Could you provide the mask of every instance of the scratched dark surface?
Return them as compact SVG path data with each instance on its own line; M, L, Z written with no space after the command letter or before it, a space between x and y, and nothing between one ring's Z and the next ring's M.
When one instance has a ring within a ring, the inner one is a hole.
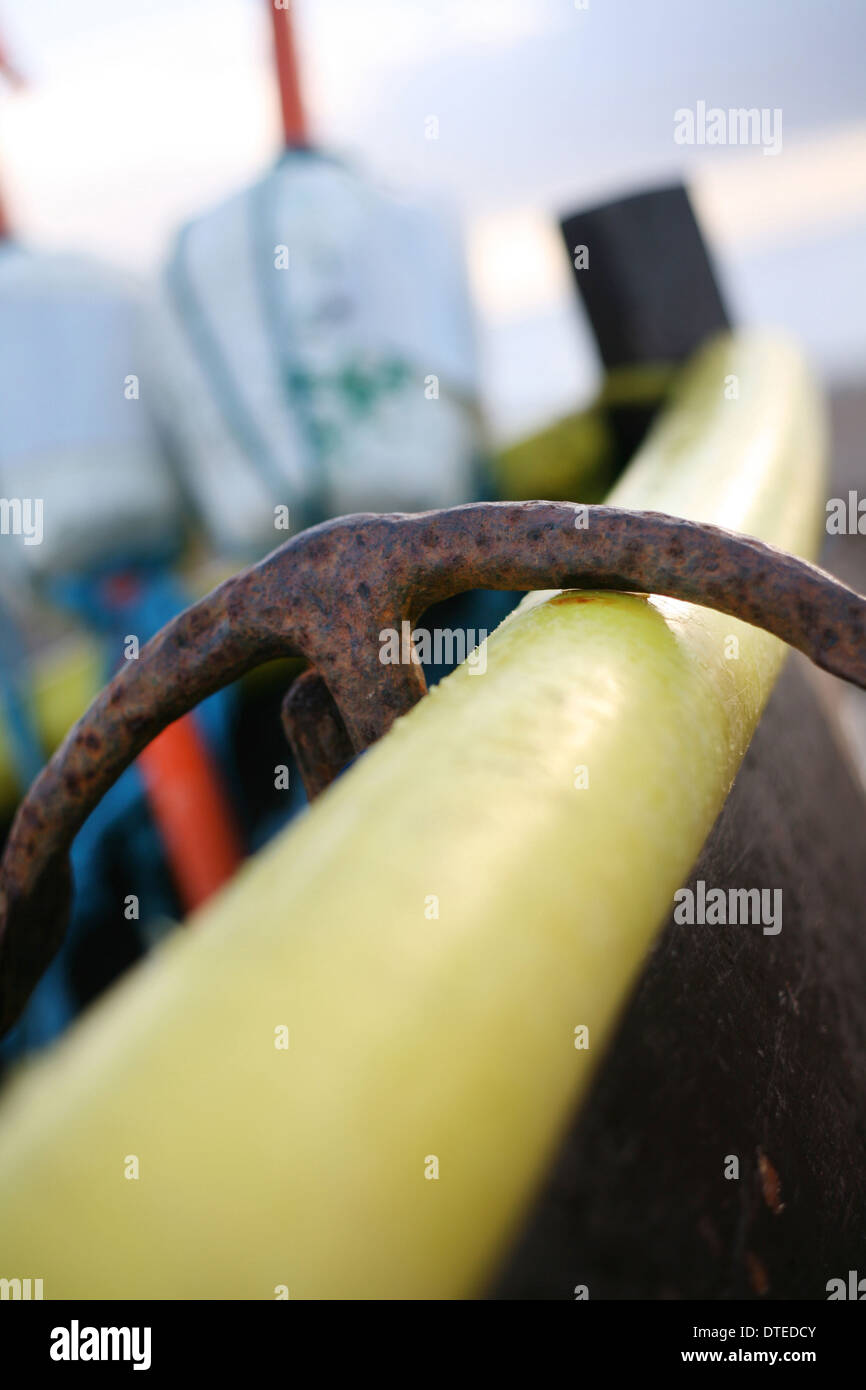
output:
M490 1292L500 1299L573 1299L575 1285L586 1284L590 1298L825 1299L827 1280L864 1266L866 1247L866 934L866 801L837 745L800 658L790 657L731 793L689 881L720 887L783 887L783 928L775 937L754 926L665 926L580 1115L575 1117L535 1207ZM723 1178L726 1154L740 1156L740 1180Z

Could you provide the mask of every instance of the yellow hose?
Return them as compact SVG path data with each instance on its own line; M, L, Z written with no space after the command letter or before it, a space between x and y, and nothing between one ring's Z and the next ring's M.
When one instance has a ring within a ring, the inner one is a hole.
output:
M98 1005L48 1060L27 1070L0 1108L0 1276L43 1277L46 1298L360 1298L463 1297L481 1291L544 1173L565 1122L593 1073L638 970L724 801L784 655L778 641L725 617L663 599L575 593L529 598L489 641L486 674L461 668L369 752L298 822L255 858L187 933L178 934ZM669 410L610 500L619 505L658 508L750 532L807 557L814 556L823 462L822 414L814 387L796 352L772 338L744 334L713 345L687 373Z

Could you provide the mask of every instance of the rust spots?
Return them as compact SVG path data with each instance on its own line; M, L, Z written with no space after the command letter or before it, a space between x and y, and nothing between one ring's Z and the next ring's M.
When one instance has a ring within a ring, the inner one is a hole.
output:
M549 600L550 606L571 606L581 604L588 604L599 600L599 596L590 595L572 590L568 590L554 596Z
M760 1258L751 1251L746 1251L744 1261L750 1286L754 1294L759 1297L763 1296L769 1291L770 1285L769 1277L765 1266Z
M596 591L664 596L704 605L764 628L835 674L866 688L866 600L815 568L750 538L663 514L559 502L477 503L422 514L362 515L339 518L301 533L179 615L146 645L137 662L126 663L77 724L74 737L57 751L26 796L8 838L0 872L0 1036L13 1024L59 944L68 907L68 850L78 828L138 753L166 727L205 698L260 664L280 658L303 657L319 675L283 713L303 773L316 793L418 701L427 690L419 665L381 662L378 635L436 603L475 588L508 590L565 589L550 602L564 606L604 601ZM771 1210L781 1211L778 1178L766 1159L761 1186ZM41 829L35 854L27 850L34 822Z
M764 1203L775 1216L780 1215L784 1209L785 1205L781 1200L781 1182L777 1171L768 1156L759 1148L757 1154L759 1180Z
M709 1215L703 1214L698 1223L698 1232L708 1247L714 1259L720 1259L722 1252L722 1243L717 1228Z

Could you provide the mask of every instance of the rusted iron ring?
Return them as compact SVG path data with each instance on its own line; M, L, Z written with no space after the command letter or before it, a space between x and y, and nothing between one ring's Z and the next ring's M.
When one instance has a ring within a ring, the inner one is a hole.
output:
M866 687L866 600L823 572L755 539L661 514L536 501L476 504L417 514L361 514L330 521L300 534L175 618L102 691L37 778L18 810L0 868L0 1034L12 1026L63 938L72 886L68 852L76 832L112 784L156 734L208 696L263 662L288 655L306 658L312 668L292 687L284 707L284 721L311 795L319 793L352 756L367 748L420 699L427 689L420 664L382 664L379 633L418 619L431 604L471 589L581 588L660 594L712 608L767 630L843 679Z

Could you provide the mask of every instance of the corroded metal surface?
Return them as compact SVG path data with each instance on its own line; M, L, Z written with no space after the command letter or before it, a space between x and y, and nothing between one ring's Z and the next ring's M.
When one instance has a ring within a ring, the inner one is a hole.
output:
M323 789L346 761L382 736L426 691L420 664L382 664L380 632L416 621L431 604L471 589L582 588L661 594L710 607L769 631L835 674L866 688L866 600L814 567L753 539L661 514L540 502L484 503L418 514L357 515L328 522L302 533L174 619L103 690L34 783L17 814L0 868L0 1033L12 1025L63 938L71 886L68 852L77 830L114 781L157 733L206 697L264 661L300 655L314 668L284 710L284 719L312 795Z
M324 680L317 671L311 669L305 672L292 683L284 699L281 712L283 727L301 772L308 798L311 802L353 758L354 751L341 716Z

